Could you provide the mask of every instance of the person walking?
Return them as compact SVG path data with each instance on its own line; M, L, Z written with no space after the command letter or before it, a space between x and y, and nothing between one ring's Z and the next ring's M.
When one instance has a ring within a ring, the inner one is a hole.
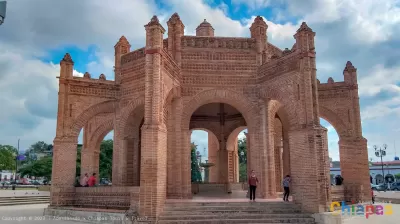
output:
M90 187L95 186L96 182L96 173L93 173L91 177L89 178L88 183L89 188Z
M80 183L82 187L88 187L88 182L89 178L87 173L85 173L84 177L81 179Z
M251 174L248 180L250 192L250 201L255 201L255 195L257 184L259 183L258 179L255 174L255 171L253 170L252 169Z
M283 200L285 201L289 201L288 197L289 197L290 192L289 185L290 187L291 178L290 180L290 175L286 175L286 176L283 181L284 193Z

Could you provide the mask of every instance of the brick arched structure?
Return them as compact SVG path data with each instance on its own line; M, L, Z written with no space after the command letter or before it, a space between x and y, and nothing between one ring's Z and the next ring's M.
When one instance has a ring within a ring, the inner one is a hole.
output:
M82 127L93 129L101 124L90 125L92 119L112 114L114 135L113 170L113 186L102 192L90 192L102 195L103 201L97 201L96 206L106 206L112 201L137 210L141 217L156 218L162 213L166 198L192 198L190 176L190 128L214 128L218 124L221 131L215 134L220 141L219 169L223 173L221 181L229 183L229 176L222 168L227 160L226 141L233 130L241 126L248 126L247 134L249 170L255 170L261 182L257 192L262 198L275 198L278 188L276 148L282 138L283 152L290 152L290 156L286 154L285 170L291 174L295 200L305 212L318 212L326 210L326 205L330 203L330 195L326 129L320 126L319 118L323 117L335 127L340 137L341 169L345 182L345 195L347 199L359 200L369 194L368 156L366 140L362 135L356 68L348 61L343 72L344 82L335 82L330 78L327 83L319 83L316 72L315 33L303 22L294 35L295 43L291 49L282 50L267 41L268 26L260 16L256 17L250 28L250 38L216 37L211 25L196 36L184 35L184 24L176 12L168 21L168 38L164 39L165 30L155 15L145 27L146 38L145 47L132 51L128 40L123 35L115 46L115 80L106 80L106 76L102 74L94 80L88 72L82 77L73 77L74 62L67 53L60 63L57 127L54 148L51 200L51 206L71 205L87 196L72 186L75 179L77 138ZM215 114L205 118L199 114L202 106L207 107ZM135 167L141 173L128 171L130 159L140 160ZM131 156L129 153L131 133L138 146ZM211 124L205 127L197 122L204 118ZM113 198L115 192L124 197ZM175 172L171 175L172 167Z

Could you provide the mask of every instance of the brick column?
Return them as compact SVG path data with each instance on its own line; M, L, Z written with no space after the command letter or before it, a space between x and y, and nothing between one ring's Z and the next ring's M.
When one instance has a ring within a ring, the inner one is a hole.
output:
M185 199L189 199L192 198L191 183L191 144L190 140L191 136L191 131L187 129L183 129L181 135L182 135L181 156L181 176L182 180L181 189L181 198Z
M329 162L328 144L328 140L327 129L321 126L317 131L316 140L317 159L318 163L318 180L320 188L319 193L319 197L320 195L319 201L320 207L324 207L327 212L331 202L330 179L330 171L329 167L330 161Z
M140 216L143 217L147 216L151 219L156 218L162 212L166 196L167 153L167 139L166 128L161 125L148 125L144 124L142 128L142 153L140 187Z
M208 135L208 155L209 163L213 163L215 165L209 168L209 181L210 183L214 183L218 181L218 173L219 167L218 169L217 154L219 146L217 137L212 133L209 132Z
M51 191L50 198L51 196L50 205L53 206L59 206L72 205L74 200L75 189L74 185L75 181L76 168L77 148L77 135L72 137L57 137L54 139L53 146L52 180Z
M225 149L223 149L220 145L220 148L217 153L218 157L218 169L219 167L218 174L219 174L218 181L220 183L229 183L229 174L228 170L229 162L229 152Z
M290 175L290 152L289 141L288 132L284 130L283 137L282 145L283 145L282 159L283 163L282 170L283 168L283 176Z
M318 172L317 157L317 151L315 148L315 136L318 134L311 128L290 129L289 136L291 152L290 151L291 174L292 182L291 187L292 195L296 204L300 204L303 211L305 212L316 213L324 211L324 209L320 210L319 203L319 189L320 189L317 172Z
M182 154L181 150L182 146L181 144L182 140L181 132L182 108L182 98L176 98L172 100L170 108L170 113L168 113L168 139L167 137L168 145L168 158L167 167L168 171L167 176L167 198L182 198L182 161Z
M370 196L370 179L368 160L367 140L364 138L346 138L342 137L339 141L340 159L341 173L344 179L345 193L345 197L349 200L359 201L360 200L369 200Z

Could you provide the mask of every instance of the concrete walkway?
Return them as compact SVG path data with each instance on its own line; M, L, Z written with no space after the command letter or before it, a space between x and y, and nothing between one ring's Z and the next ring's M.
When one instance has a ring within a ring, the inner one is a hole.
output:
M0 197L12 197L17 196L15 197L28 196L50 196L50 192L48 191L29 190L0 190Z

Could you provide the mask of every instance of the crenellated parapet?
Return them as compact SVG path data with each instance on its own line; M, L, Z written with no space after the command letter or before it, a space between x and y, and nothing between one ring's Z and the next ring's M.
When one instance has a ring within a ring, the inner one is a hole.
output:
M221 49L244 50L256 50L256 40L252 38L240 38L220 37L188 36L183 36L181 40L181 44L183 49L188 48L204 48Z

